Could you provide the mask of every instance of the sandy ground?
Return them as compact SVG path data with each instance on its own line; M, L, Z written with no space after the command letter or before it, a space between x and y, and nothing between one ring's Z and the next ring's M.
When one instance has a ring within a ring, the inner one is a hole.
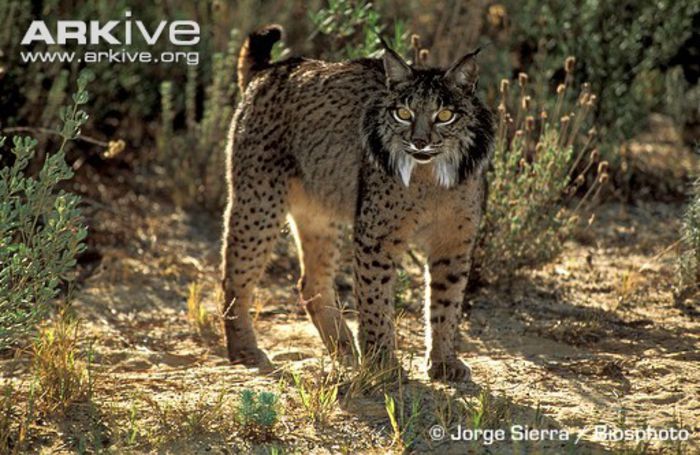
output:
M677 239L679 206L650 203L633 207L612 203L601 208L597 222L568 245L558 261L495 287L481 289L474 297L474 309L469 320L463 322L460 351L473 370L473 383L447 386L429 382L422 365L423 328L419 302L422 283L416 273L406 293L407 310L399 320L399 345L412 380L399 391L388 391L407 404L418 402L421 413L415 424L415 440L410 451L445 453L583 453L632 450L645 454L634 442L606 442L595 436L594 424L626 429L683 427L694 434L684 443L652 443L647 452L696 453L700 450L700 323L692 307L678 308L672 298L674 253L660 254ZM83 318L84 337L93 344L97 377L90 419L99 421L101 442L116 452L209 453L271 452L276 447L298 453L323 453L402 450L393 438L382 392L348 396L341 386L339 401L323 422L314 422L305 416L294 387L288 381L227 363L220 335L199 337L185 314L189 284L200 283L205 306L215 314L218 273L218 224L202 216L187 215L158 205L147 210L123 212L120 219L106 212L96 235L106 235L101 262L77 296L76 309ZM281 240L260 291L255 313L260 343L280 367L318 378L330 367L317 334L297 304L294 288L297 269L289 236ZM208 410L218 397L231 404L245 388L273 391L280 396L281 416L273 437L264 443L252 441L214 420L202 433L182 434L174 419ZM479 442L433 441L429 428L441 421L451 435L459 424L470 429L478 406L485 407L483 429L505 429L508 440L487 445ZM73 450L86 417L77 414L58 425L46 424L30 448L49 447L58 452ZM508 434L513 425L559 430L552 441L513 441ZM344 301L351 299L346 277L338 284ZM13 376L20 383L28 367L14 365ZM136 438L127 444L125 433L135 427ZM570 433L569 441L556 440L563 429Z
M90 402L76 405L65 417L39 419L31 424L28 451L49 453L98 452L104 449L113 453L381 453L393 452L438 453L700 453L700 308L695 301L679 307L672 297L681 206L676 203L637 202L633 205L613 201L601 207L591 228L578 233L555 262L475 292L473 314L462 323L459 350L474 372L471 383L446 385L429 381L423 369L422 276L411 260L404 261L410 280L402 296L404 310L398 320L398 342L404 366L410 370L410 382L360 393L352 387L358 382L352 372L341 375L337 403L331 403L319 418L310 416L287 372L297 372L313 391L338 382L314 327L300 309L294 287L299 273L289 233L282 237L258 294L254 315L260 343L282 372L270 375L228 363L217 323L215 333L199 334L186 312L190 285L201 286L201 302L212 315L218 314L217 294L220 222L207 215L187 214L135 194L125 181L122 188L111 188L108 204L86 199L93 246L74 307L82 319L82 347L92 346L95 381ZM677 149L655 127L653 144L642 141L633 152L650 158L630 162L636 180L627 182L627 188L646 188L646 181L677 182L690 166L675 159ZM241 390L271 391L279 397L279 421L265 438L245 433L234 420ZM622 430L684 428L691 434L686 442L604 441L595 431L596 424ZM0 359L0 373L25 395L31 383L29 358L22 356ZM503 430L505 440L487 444L485 433L476 441L451 441L460 425L464 429ZM385 393L394 398L404 446L395 439L385 404ZM341 302L353 306L348 264L337 281ZM513 441L518 426L539 430L545 440ZM644 199L664 200L652 191L639 190ZM436 441L435 424L442 426L448 436ZM611 199L626 200L629 195L619 194Z

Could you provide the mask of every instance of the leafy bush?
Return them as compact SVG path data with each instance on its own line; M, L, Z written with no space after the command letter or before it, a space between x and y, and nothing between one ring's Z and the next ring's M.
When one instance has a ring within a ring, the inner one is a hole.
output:
M85 72L78 79L78 90L73 96L73 106L60 109L60 116L64 126L59 133L63 140L58 151L46 158L37 178L25 175L25 171L34 154L37 141L28 137L14 137L12 151L15 159L13 164L0 170L0 349L7 348L33 329L35 324L49 312L51 302L58 294L62 283L71 279L70 274L76 264L75 256L84 249L83 241L88 233L82 222L78 206L80 199L75 195L69 194L59 188L60 183L72 177L72 171L65 161L65 152L68 142L79 135L80 128L87 120L87 114L78 108L88 101L87 84L92 77L91 73ZM1 148L6 138L0 138Z
M69 43L64 46L38 43L26 46L19 44L31 21L41 18L69 18L73 20L124 20L126 11L133 11L133 19L141 20L150 31L162 20L195 18L202 24L201 41L194 49L208 56L224 35L224 42L229 30L220 27L223 16L208 2L182 4L175 8L170 5L152 3L137 8L133 3L125 0L84 2L11 0L0 2L0 47L4 52L0 60L0 67L5 67L5 77L0 77L0 104L8 107L8 116L4 118L2 127L18 125L48 126L58 109L71 95L66 89L68 80L77 76L80 68L75 62L42 62L24 63L21 58L21 52L32 51L84 52L86 48ZM116 65L107 61L89 63L97 78L91 111L95 120L92 126L106 136L121 135L133 146L148 145L153 135L152 122L157 119L159 108L158 83L167 78L184 82L188 66L183 64L161 65L135 64ZM153 47L141 40L135 39L127 49L131 52L147 51L157 53L172 49L165 40L159 39ZM211 68L207 59L200 59L199 71L208 75ZM110 45L100 44L89 48L94 51L110 51ZM47 21L48 28L53 28L53 21ZM51 95L47 97L47 86Z
M665 78L665 92L666 96L665 103L666 107L665 111L673 120L674 124L683 127L682 133L684 142L694 148L695 152L700 151L700 84L693 85L687 81L680 67L675 67L666 73Z
M229 126L235 107L235 100L237 89L235 78L236 70L236 57L241 43L239 31L235 29L231 31L227 52L215 52L211 58L212 76L205 90L203 110L200 120L197 115L197 88L200 82L197 67L188 67L183 106L175 104L172 81L165 81L160 85L161 101L161 125L157 139L158 148L157 163L168 177L166 188L178 205L201 205L210 210L217 210L223 207L226 193L224 155ZM173 122L177 112L183 108L185 113L185 127L179 130L175 129Z
M693 31L692 22L694 16L700 13L700 3L690 0L663 2L652 0L626 0L622 2L588 1L563 2L554 0L505 1L508 18L507 43L519 56L518 67L542 77L543 88L548 90L547 81L558 83L563 75L561 63L566 56L573 55L582 63L578 69L577 77L579 82L590 81L592 90L600 96L596 112L599 125L606 130L605 140L610 143L630 136L641 129L649 112L667 108L663 105L665 89L663 72L671 64Z
M683 218L683 223L681 233L681 253L679 257L678 270L678 285L676 293L677 300L681 301L691 296L696 294L700 285L700 179L694 183L693 187L692 198L685 211Z
M567 77L557 89L557 99L537 102L528 94L528 78L524 73L519 76L517 90L511 90L509 80L502 81L500 88L501 99L498 108L498 126L493 164L489 174L489 189L487 206L475 259L475 264L482 278L491 279L508 276L523 266L532 266L552 259L559 251L563 241L586 212L608 178L606 162L597 163L598 151L592 148L595 136L594 128L583 134L596 100L586 84L576 98L571 95L574 61L571 57L566 61ZM575 198L580 188L585 193Z
M238 421L242 426L244 431L250 436L262 439L268 438L272 433L273 428L278 419L277 406L278 398L274 393L268 392L256 392L250 389L246 389L241 392L240 399L236 412Z
M367 1L329 0L327 7L314 11L309 12L309 18L315 29L311 36L318 34L324 35L329 42L321 57L332 59L353 59L377 56L381 49L378 34L383 32L380 15L374 8L372 3ZM394 25L393 35L387 38L391 45L398 53L406 55L407 51L407 34L404 23L398 19Z

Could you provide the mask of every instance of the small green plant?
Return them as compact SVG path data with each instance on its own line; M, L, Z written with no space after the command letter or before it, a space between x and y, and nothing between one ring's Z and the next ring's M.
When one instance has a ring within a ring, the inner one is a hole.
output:
M129 410L128 425L128 429L126 437L126 443L129 447L135 445L138 437L141 432L138 421L138 409L136 401L134 400L131 405Z
M678 263L678 284L676 292L676 297L677 301L681 302L691 296L696 295L700 285L700 178L693 185L691 199L685 210L681 232L681 251Z
M311 381L305 378L298 372L294 372L292 376L301 404L310 420L314 422L325 422L335 408L337 402L338 388L338 384L330 380L322 379L315 381Z
M222 389L213 396L208 393L201 393L181 395L166 401L160 401L146 395L140 397L158 421L159 427L157 432L150 434L145 430L139 428L139 422L136 417L136 408L132 405L129 418L131 428L127 434L127 442L131 441L135 442L139 435L155 445L160 445L168 441L190 439L198 435L216 432L227 434L232 433L236 427L231 414L231 410L227 405L227 389Z
M21 391L10 382L7 382L2 389L0 399L0 453L13 455L23 453L28 439L28 430L31 424L34 414L35 397L33 388L30 389L28 395L24 398ZM18 400L18 396L22 396L22 400Z
M35 324L47 315L51 308L51 302L58 294L62 282L71 280L71 272L76 264L76 255L85 249L83 242L87 234L78 208L79 198L60 189L60 183L72 177L72 171L65 161L65 153L68 142L79 136L81 127L88 120L88 115L78 107L88 102L87 84L93 78L92 73L84 71L78 79L78 90L73 96L73 106L61 108L59 115L63 125L59 133L62 138L60 147L56 153L47 156L36 178L25 175L27 168L35 153L37 141L29 137L14 136L12 150L15 163L0 170L0 350L18 343L23 336L34 330ZM4 146L5 138L0 138L0 149Z
M282 455L285 453L283 448L273 445L272 446L268 446L266 449L268 455Z
M274 427L278 420L278 412L277 410L278 398L274 393L262 391L258 392L248 389L241 391L239 402L236 410L237 420L242 427L243 432L248 436L260 440L266 440L270 438L273 433Z
M514 423L512 413L511 402L504 396L497 397L493 395L489 388L485 388L480 390L479 394L475 397L471 398L463 398L464 407L458 410L458 414L463 425L469 425L473 430L482 429L492 429L503 428Z
M421 414L421 401L418 397L414 397L411 401L410 410L405 409L405 403L402 391L400 388L398 407L394 398L390 395L385 393L385 409L387 413L393 433L393 438L392 445L396 445L404 450L410 449L418 436L417 423Z
M570 234L581 218L589 215L598 194L608 178L606 162L599 162L599 152L594 149L595 129L591 128L584 134L596 97L585 84L578 96L572 96L570 91L575 61L570 56L565 63L567 78L557 89L556 99L537 102L528 93L528 76L521 73L518 79L518 89L510 91L510 81L503 80L500 87L501 100L498 109L498 124L493 165L489 173L489 196L475 260L482 278L491 279L510 275L523 266L535 266L550 260L560 251L563 242Z
M196 401L194 406L189 408L184 413L181 408L179 411L182 422L182 426L186 435L192 435L201 434L210 431L212 426L221 416L224 403L225 394L223 391L216 396L213 404L207 402L202 399Z

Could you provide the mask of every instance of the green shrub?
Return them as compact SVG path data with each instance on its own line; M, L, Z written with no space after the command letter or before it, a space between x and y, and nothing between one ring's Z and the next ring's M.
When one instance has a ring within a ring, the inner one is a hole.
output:
M683 218L683 223L681 233L681 251L678 264L678 286L676 292L676 296L679 301L696 294L700 285L700 179L694 183L691 200L686 209Z
M47 18L47 25L52 31L56 19L67 19L89 21L125 20L126 10L132 11L132 20L141 20L150 31L162 20L195 19L201 24L200 44L186 50L197 50L200 54L199 71L207 78L212 69L206 56L210 56L223 35L224 42L229 30L221 27L224 15L218 14L211 2L188 3L173 7L169 4L151 3L137 6L128 0L79 2L69 2L53 0L10 0L0 2L0 47L4 54L0 58L0 67L5 67L5 77L0 77L0 103L9 107L8 116L2 119L2 127L21 125L50 126L55 111L71 96L66 89L67 80L77 77L81 66L75 62L40 62L26 63L22 61L21 52L30 51L76 52L78 56L87 49L94 51L109 51L115 47L105 44L90 46L77 46L71 43L64 45L46 45L41 42L26 46L19 44L32 20ZM159 107L158 83L167 78L184 83L188 66L183 63L166 65L140 64L116 64L106 61L90 63L90 68L96 76L91 112L94 120L92 127L104 135L119 135L135 146L147 146L152 143ZM133 43L125 48L131 52L146 51L156 53L175 50L164 38L151 47L135 34ZM140 150L139 157L151 154L146 150ZM114 31L117 36L123 28L123 24ZM178 92L178 101L186 95Z
M325 422L332 413L337 405L338 391L338 384L328 377L322 379L305 377L299 372L293 372L292 376L301 406L310 420L317 423Z
M314 27L312 38L317 34L323 35L329 43L320 57L334 60L376 57L382 49L377 35L384 32L379 14L374 8L372 3L367 1L329 0L327 6L316 11L309 12L309 18ZM392 36L387 37L387 42L400 54L406 55L408 51L407 40L407 34L404 23L396 19Z
M241 425L245 433L256 438L265 439L271 435L274 427L278 419L277 406L278 398L274 393L268 392L255 392L249 389L246 389L241 392L240 399L236 412L238 421Z
M595 130L591 129L585 132L596 98L585 84L577 97L571 97L574 60L570 57L565 64L568 70L566 80L558 87L556 99L535 101L528 92L528 78L524 73L519 76L516 90L511 90L509 81L503 80L500 87L501 100L498 109L498 125L493 163L488 176L489 184L488 200L475 259L475 265L481 277L490 280L509 276L523 266L533 266L551 260L560 250L563 242L581 217L586 215L602 186L608 179L606 162L598 163L598 153L592 146L595 139Z
M78 107L88 102L87 83L92 78L91 73L84 72L78 79L78 90L73 96L73 106L60 109L60 117L64 125L59 133L63 140L57 152L47 156L36 178L24 174L34 154L37 141L29 137L14 136L12 150L15 158L13 164L0 170L0 349L4 349L18 342L22 336L33 330L36 323L50 311L52 301L58 294L62 282L69 281L76 262L75 256L84 249L83 241L87 234L78 209L79 197L59 189L60 182L72 178L72 171L65 161L65 152L68 142L79 135L80 128L87 120L87 114ZM7 140L0 137L0 147Z
M520 55L519 67L542 78L543 88L548 89L547 83L562 76L561 63L566 56L573 55L581 62L577 72L577 80L590 82L592 90L600 96L596 114L605 142L611 143L629 137L644 127L644 120L652 110L664 110L665 89L663 72L679 51L693 31L693 16L700 13L700 3L690 0L680 0L668 2L652 0L625 0L621 2L591 1L526 0L505 2L510 26L507 45ZM497 70L504 75L502 67Z
M665 78L665 89L666 99L664 100L666 108L665 111L673 120L674 124L682 128L682 133L684 142L694 148L695 152L700 151L700 84L691 85L686 79L683 74L682 68L676 66L666 73Z
M200 74L196 66L188 68L185 87L185 99L176 105L173 90L174 82L166 81L160 84L161 104L161 126L157 136L158 151L157 163L168 177L165 188L178 205L186 206L199 205L213 211L221 209L225 201L226 188L225 183L225 150L230 122L234 112L237 87L235 78L236 72L236 59L241 43L239 31L235 29L231 31L227 52L215 52L211 58L212 75L204 90L203 111L199 119L197 113L197 88L200 83ZM185 111L185 126L176 131L173 122L177 112Z

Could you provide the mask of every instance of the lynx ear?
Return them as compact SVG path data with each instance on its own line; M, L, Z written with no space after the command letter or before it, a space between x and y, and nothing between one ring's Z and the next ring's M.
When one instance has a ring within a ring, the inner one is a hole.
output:
M476 55L480 52L480 48L477 49L465 55L455 62L445 73L445 79L449 80L457 86L462 88L471 93L475 91L478 78L478 66L475 60Z
M388 85L408 81L413 74L413 71L409 65L394 51L390 48L384 40L379 35L379 39L384 49L383 62Z

